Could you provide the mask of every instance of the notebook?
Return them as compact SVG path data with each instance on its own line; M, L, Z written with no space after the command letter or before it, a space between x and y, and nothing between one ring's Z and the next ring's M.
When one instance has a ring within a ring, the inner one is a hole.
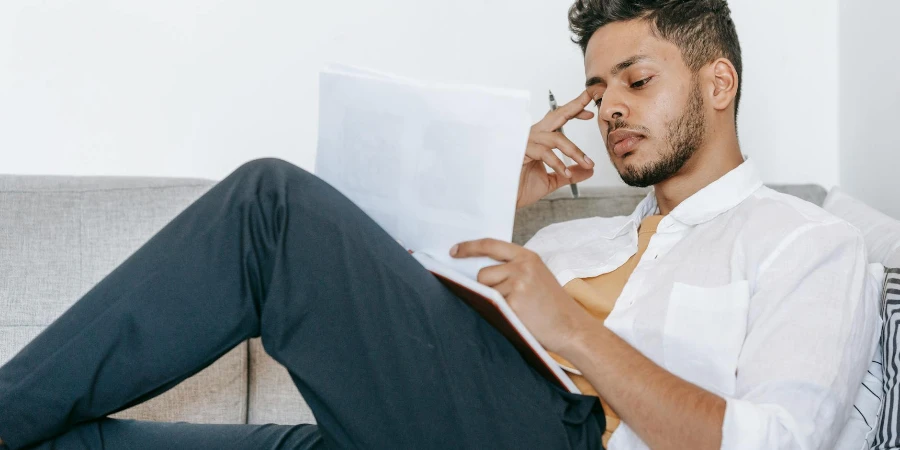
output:
M350 199L404 247L426 269L509 339L526 360L548 380L571 392L581 393L572 381L522 323L500 293L476 281L479 269L499 263L486 257L456 259L448 251L455 243L487 237L511 242L520 171L531 124L528 92L463 84L427 82L353 66L329 64L319 74L319 124L315 173Z

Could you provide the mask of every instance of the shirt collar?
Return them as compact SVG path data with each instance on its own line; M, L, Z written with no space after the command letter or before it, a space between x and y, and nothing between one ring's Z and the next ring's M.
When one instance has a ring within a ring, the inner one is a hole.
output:
M739 204L747 198L763 184L758 172L752 161L748 158L741 164L683 201L670 212L669 216L685 225L694 226L706 222L731 209ZM652 189L637 207L630 217L633 224L638 224L646 217L653 214L658 214L658 206L655 195L655 191Z

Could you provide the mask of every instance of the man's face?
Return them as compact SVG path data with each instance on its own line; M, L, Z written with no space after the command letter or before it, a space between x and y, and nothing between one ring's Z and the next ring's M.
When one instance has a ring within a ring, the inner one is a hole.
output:
M659 183L676 174L703 143L706 129L705 106L697 76L684 64L679 47L653 36L650 25L643 21L610 23L596 31L590 39L585 54L585 69L588 91L595 103L602 98L598 111L598 123L604 138L610 159L624 181L629 185L645 187Z

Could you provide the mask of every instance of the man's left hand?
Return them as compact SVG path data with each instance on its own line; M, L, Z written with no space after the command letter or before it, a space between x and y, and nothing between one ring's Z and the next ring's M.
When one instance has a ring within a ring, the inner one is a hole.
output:
M500 264L483 268L478 272L477 281L498 291L505 298L524 324L547 350L562 354L566 348L572 344L583 324L593 319L572 297L567 294L551 272L537 254L518 245L494 239L487 238L459 243L451 249L450 255L457 258L485 256L501 262Z

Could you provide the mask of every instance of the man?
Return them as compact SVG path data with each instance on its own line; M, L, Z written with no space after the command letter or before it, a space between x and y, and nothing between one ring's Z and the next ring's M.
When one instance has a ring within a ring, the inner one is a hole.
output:
M738 145L736 119L741 90L741 53L736 31L725 1L637 1L581 0L570 9L570 24L584 53L587 90L568 111L584 120L591 117L579 109L594 100L609 156L626 184L655 188L630 217L619 220L595 218L553 225L542 230L524 246L538 254L563 290L546 280L548 269L534 262L533 253L498 242L466 243L460 255L488 255L512 263L482 271L479 280L502 291L544 345L562 356L558 361L585 374L574 379L584 393L599 394L607 407L607 431L615 430L619 417L626 423L612 437L610 448L818 448L832 444L842 426L871 351L874 315L868 317L861 302L866 259L861 236L849 226L809 204L763 187L750 161L745 162ZM583 154L555 130L562 120L551 115L535 126L532 155L540 155L557 173L543 177L538 169L524 176L519 203L526 203L564 182L585 179L591 171L573 166L569 181L564 168L546 147L557 147L577 160ZM536 273L519 279L519 264Z
M259 160L242 166L197 200L80 300L0 370L0 435L10 448L344 448L601 448L606 421L601 397L615 426L608 448L775 449L827 447L845 422L875 332L861 308L866 255L861 236L851 227L810 204L763 188L751 162L742 159L735 131L741 67L737 37L724 0L647 1L580 0L570 9L570 24L585 54L586 92L533 126L521 175L518 207L533 203L558 187L590 177L594 163L556 130L568 120L595 118L585 107L593 101L610 160L628 184L655 187L630 217L594 218L553 225L540 231L524 248L495 240L464 241L450 251L455 257L490 256L502 263L482 270L478 280L499 290L543 345L574 373L585 394L569 394L546 381L527 365L505 339L441 285L359 209L321 180L283 161ZM261 335L266 351L285 366L317 417L318 426L164 424L106 419L106 415L153 397L201 369L245 338ZM552 154L556 147L579 162L567 168Z

